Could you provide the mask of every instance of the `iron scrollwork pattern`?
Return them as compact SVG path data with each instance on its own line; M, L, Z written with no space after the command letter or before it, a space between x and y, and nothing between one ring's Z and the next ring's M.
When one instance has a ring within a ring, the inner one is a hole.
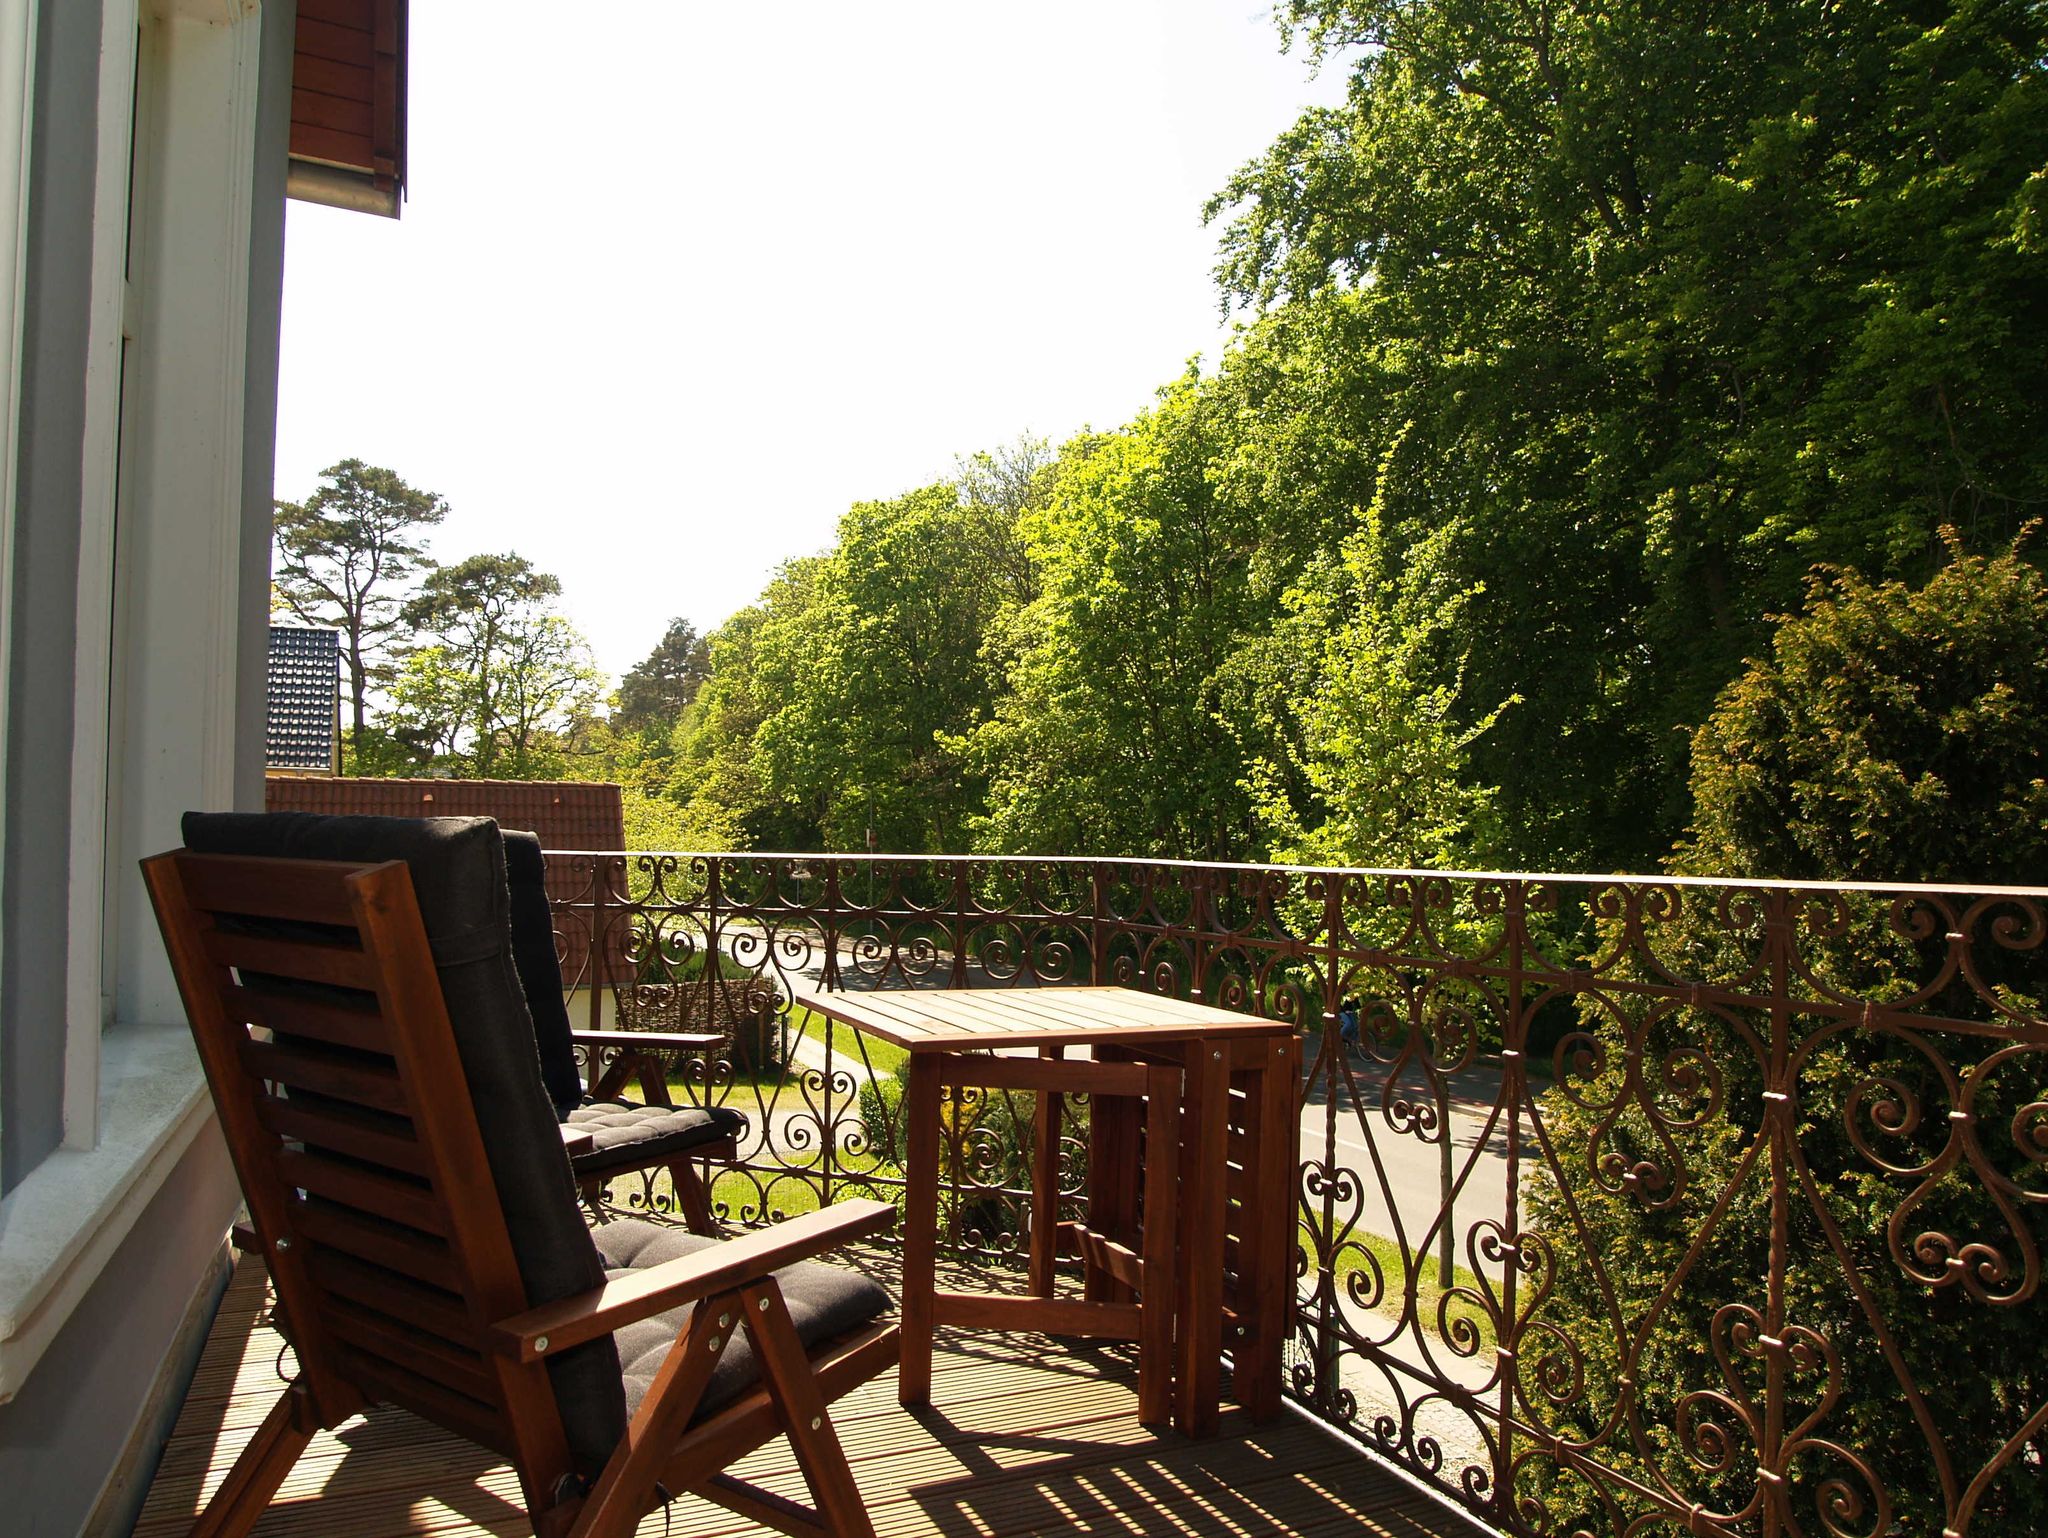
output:
M886 1047L790 1009L790 989L1123 984L1287 1020L1304 1030L1296 1284L1288 1390L1303 1407L1505 1531L1521 1534L1997 1535L2048 1532L2048 1317L2040 1286L2048 1217L2048 892L1220 866L1168 862L826 855L550 855L565 976L591 1021L719 1031L729 1044L678 1073L673 1092L747 1113L740 1163L715 1175L714 1201L729 1221L756 1223L849 1193L890 1198L902 1189L900 1087ZM1007 1265L1018 1255L1030 1200L1032 1107L1025 1096L967 1093L945 1108L942 1241L957 1259ZM1084 1200L1087 1106L1067 1105L1059 1152L1063 1204ZM626 1204L662 1211L654 1182Z

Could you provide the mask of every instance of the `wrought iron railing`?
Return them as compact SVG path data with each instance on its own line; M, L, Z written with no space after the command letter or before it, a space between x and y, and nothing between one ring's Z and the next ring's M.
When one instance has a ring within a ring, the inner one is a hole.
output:
M880 1048L841 1027L758 1007L802 977L839 987L1012 986L1115 981L1296 1021L1307 1032L1297 1204L1301 1250L1290 1391L1300 1404L1505 1530L1521 1533L1968 1534L1983 1538L2048 1531L2048 1313L2040 1289L2048 1216L2048 893L1299 869L1056 859L556 854L557 926L592 1011L701 1028L717 1012L737 1047L684 1073L683 1091L750 1111L748 1146L714 1194L739 1222L901 1184L895 1078ZM1028 1201L1028 1108L994 1096L949 1112L947 1237L959 1255L997 1261L1014 1254ZM1061 1185L1077 1201L1084 1138L1068 1136ZM629 1199L660 1208L655 1184Z

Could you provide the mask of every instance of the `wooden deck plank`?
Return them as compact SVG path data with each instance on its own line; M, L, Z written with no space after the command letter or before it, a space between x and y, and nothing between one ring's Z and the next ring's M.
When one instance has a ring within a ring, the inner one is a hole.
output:
M1127 1532L1212 1538L1280 1532L1374 1538L1479 1538L1482 1530L1296 1416L1253 1428L1234 1410L1225 1413L1222 1436L1198 1443L1136 1422L1134 1355L1128 1347L940 1331L929 1411L907 1412L897 1406L894 1374L885 1374L844 1397L832 1412L880 1538L1027 1538L1037 1534ZM255 1531L262 1538L461 1538L527 1532L515 1478L494 1456L397 1410L381 1409L314 1438ZM135 1532L138 1538L180 1538L284 1386L276 1371L282 1341L267 1321L260 1267L245 1260L226 1296ZM694 1538L765 1538L767 1530L692 1496L643 1522L641 1534L690 1534ZM736 1471L774 1491L802 1499L801 1477L786 1442L778 1438L736 1465Z

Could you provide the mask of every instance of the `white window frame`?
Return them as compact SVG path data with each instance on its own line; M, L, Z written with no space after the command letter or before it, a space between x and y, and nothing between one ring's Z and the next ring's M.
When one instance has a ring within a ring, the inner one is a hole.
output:
M33 0L0 0L0 307L0 436L0 594L12 593L14 569L14 516L18 471L19 398L26 305L25 251L28 225L29 169L32 143L36 8ZM11 627L0 623L0 767L7 761ZM5 820L0 817L0 883L5 879Z
M255 0L104 0L80 530L66 982L63 1142L0 1203L8 1245L0 1257L0 1404L12 1397L212 1114L137 868L138 859L177 843L179 812L233 805L251 229L264 10ZM12 509L35 0L0 0L0 303L10 302L14 357L0 390L6 428L5 489ZM11 552L0 547L0 581L11 575Z

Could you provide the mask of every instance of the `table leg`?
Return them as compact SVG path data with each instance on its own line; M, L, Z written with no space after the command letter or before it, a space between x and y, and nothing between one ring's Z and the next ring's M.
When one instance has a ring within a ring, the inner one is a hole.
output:
M941 1115L940 1053L918 1053L911 1056L908 1085L903 1106L907 1134L905 1223L904 1228L899 1401L907 1406L929 1404L933 1342L933 1309L938 1210Z
M1058 1162L1062 1098L1057 1092L1041 1091L1036 1094L1033 1158L1029 1261L1029 1290L1038 1297L1054 1296L1057 1253L1055 1240L1058 1218ZM1040 1058L1061 1059L1065 1051L1058 1044L1040 1048Z
M1172 1415L1174 1375L1174 1330L1177 1302L1176 1250L1178 1238L1178 1195L1182 1076L1171 1068L1154 1068L1146 1099L1148 1157L1145 1172L1142 1252L1144 1265L1140 1328L1139 1421L1152 1426L1168 1422Z
M1248 1189L1253 1198L1243 1239L1250 1260L1240 1263L1246 1279L1240 1304L1247 1334L1237 1343L1234 1372L1237 1399L1254 1422L1270 1421L1280 1414L1283 1384L1283 1354L1293 1282L1292 1247L1297 1226L1295 1185L1299 1126L1294 1097L1298 1073L1298 1041L1291 1038L1261 1045L1262 1060L1250 1076L1249 1091L1256 1103L1254 1143L1248 1153Z
M1129 1096L1097 1096L1092 1103L1090 1127L1088 1226L1119 1243L1127 1241L1135 1225L1135 1196L1139 1183L1139 1118L1136 1102ZM1084 1265L1084 1297L1091 1302L1129 1302L1129 1290L1100 1268ZM1099 1045L1095 1054L1098 1061L1126 1061L1127 1054Z
M1179 1337L1176 1424L1189 1437L1214 1435L1219 1417L1227 1163L1229 1067L1228 1049L1200 1041L1188 1043L1182 1129L1183 1169Z

